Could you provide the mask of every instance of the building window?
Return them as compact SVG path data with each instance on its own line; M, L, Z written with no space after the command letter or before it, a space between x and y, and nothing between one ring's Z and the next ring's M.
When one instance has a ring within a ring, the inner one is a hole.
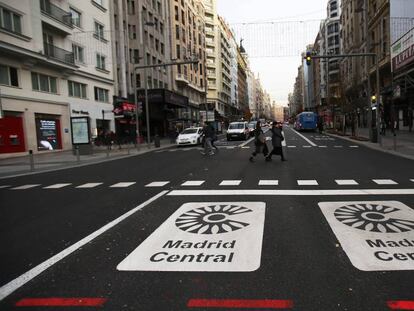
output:
M21 16L11 11L4 8L0 7L0 27L9 31L21 34L22 33L21 20Z
M95 30L94 34L97 39L102 40L102 39L105 40L104 35L104 25L100 24L97 22L95 22Z
M68 93L70 97L74 97L86 99L87 98L87 94L86 89L87 91L87 85L85 84L80 83L72 81L68 81Z
M178 21L179 21L179 13L178 6L175 6L175 20Z
M96 59L97 65L95 66L99 69L106 70L105 62L106 58L106 57L100 54L96 54Z
M71 18L72 24L78 27L81 27L81 13L76 10L72 8L70 8Z
M57 79L54 77L32 72L31 75L32 82L32 86L33 90L51 93L57 94Z
M109 91L106 89L101 88L97 87L94 87L95 100L101 102L109 103Z
M164 32L164 27L163 23L160 22L159 26L160 28L160 32L163 36Z
M102 7L104 7L104 0L92 0L92 1Z
M161 43L160 46L162 56L163 54L164 56L164 43Z
M176 58L179 59L181 58L180 53L180 45L176 45Z
M16 68L2 65L0 65L0 84L18 87L18 77L17 70Z
M136 74L136 87L139 88L141 87L141 78L140 74Z
M131 0L128 0L128 4L127 2L128 8L128 14L130 15L134 15L135 13L135 1Z
M136 39L137 38L136 29L136 25L132 25L132 39Z
M75 62L84 63L84 48L75 44L72 44L72 52L73 50L74 58Z
M179 40L180 38L180 29L179 25L175 25L176 35L176 39Z

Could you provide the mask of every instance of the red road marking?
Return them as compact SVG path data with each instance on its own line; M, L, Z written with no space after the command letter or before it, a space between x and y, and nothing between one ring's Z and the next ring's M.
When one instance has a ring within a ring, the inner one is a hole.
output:
M414 300L410 301L388 301L387 303L388 307L392 309L393 310L414 310Z
M65 307L79 306L92 307L99 307L103 306L107 299L103 298L24 298L17 302L14 306L21 307L46 306Z
M210 308L263 308L272 309L293 308L293 300L272 300L268 299L260 300L255 300L233 299L190 299L188 302L187 307L191 307L195 308L199 307Z

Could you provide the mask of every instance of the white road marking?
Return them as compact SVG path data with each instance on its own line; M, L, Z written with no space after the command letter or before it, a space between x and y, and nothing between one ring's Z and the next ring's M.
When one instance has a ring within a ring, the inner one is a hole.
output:
M71 183L60 183L52 185L45 187L42 188L44 189L58 189L71 185Z
M358 184L355 180L349 179L351 180L335 180L335 182L339 185L358 185Z
M258 185L261 186L269 186L278 185L279 183L279 181L277 180L260 180Z
M216 190L174 190L167 194L170 196L232 196L236 195L259 196L317 196L350 195L414 195L414 189L334 189L320 190L316 189L310 190L259 190L255 189L249 190L241 190L237 189L229 190L230 189L224 190L218 189Z
M11 190L22 190L29 189L40 186L40 184L28 184L26 185L19 186L17 187L11 188Z
M234 149L237 147L235 146L227 146L226 149Z
M118 183L117 183L113 185L110 186L110 188L125 188L131 186L137 182L120 182Z
M390 179L373 179L373 183L374 182L379 185L394 185L399 184L394 181Z
M242 147L245 146L251 142L256 138L254 137L253 137L249 139L243 143L239 145L238 146L238 147Z
M303 148L312 148L312 146L306 145L304 145Z
M180 186L200 186L206 181L187 181L185 182Z
M220 271L249 272L257 270L260 266L266 203L262 202L190 202L182 205L147 238L130 253L116 268L120 271Z
M411 182L414 182L414 179L410 179Z
M175 152L179 150L177 149L172 149L167 151L171 152Z
M296 148L296 146L294 145L290 145L286 147L290 148Z
M98 186L104 184L101 182L97 183L87 183L76 187L76 188L85 189L94 188Z
M158 182L153 182L149 184L148 184L144 187L162 187L168 184L170 182L168 181L160 181Z
M161 197L165 195L168 191L163 191L126 213L89 235L45 261L30 270L13 280L1 287L0 288L0 301L24 285L55 264L80 248L89 243L97 237L104 233L135 213L156 200Z
M317 180L297 180L297 184L300 185L307 185L305 186L312 185L318 185L318 184Z
M0 189L2 189L7 188L12 186L10 185L2 185L1 187L0 185Z
M223 186L236 186L240 185L241 181L242 180L224 180L218 185Z
M359 148L359 146L355 145L352 145L348 147L352 148Z
M303 135L298 132L299 131L293 131L293 130L291 131L295 133L306 141L311 145L315 147L316 146L317 146L316 144Z
M244 147L240 147L243 149L250 149L250 146L242 146Z
M327 146L325 145L321 145L317 147L321 148L327 148Z

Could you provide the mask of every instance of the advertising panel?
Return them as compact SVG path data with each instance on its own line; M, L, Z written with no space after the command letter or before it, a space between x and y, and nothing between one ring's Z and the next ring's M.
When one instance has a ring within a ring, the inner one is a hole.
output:
M35 122L36 122L37 141L38 151L53 150L60 149L59 132L59 120L55 119L43 118L36 118Z
M89 121L89 117L73 117L71 118L72 140L72 144L89 144L90 140Z

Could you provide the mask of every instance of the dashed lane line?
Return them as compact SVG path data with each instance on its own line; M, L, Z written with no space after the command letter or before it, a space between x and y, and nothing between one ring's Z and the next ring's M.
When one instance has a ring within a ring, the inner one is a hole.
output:
M107 224L91 234L43 262L33 268L20 276L1 287L0 288L0 301L2 300L21 287L55 264L74 252L85 245L89 243L97 237L104 233L118 224L135 213L164 195L169 192L166 189L126 213Z
M115 184L114 184L109 187L111 188L126 188L131 186L137 182L120 182Z
M398 184L394 181L390 179L373 179L373 183L374 182L379 185L395 185Z
M317 180L297 180L297 184L299 185L306 186L314 185L318 185L318 184Z
M181 184L181 186L200 186L206 181L202 180L198 181L192 180L194 181L187 181Z
M309 139L303 135L296 131L292 131L294 130L291 131L295 133L307 142L312 146L316 147L318 145L316 144Z
M72 184L73 183L59 183L57 184L52 185L44 187L42 188L44 189L60 189L68 186Z
M42 185L40 184L29 184L20 186L16 187L10 189L12 190L24 190L34 188Z
M0 188L1 189L8 188L12 186L10 185L1 185Z
M347 179L345 180L335 180L335 182L339 185L358 185L358 184L355 180Z
M85 189L95 188L96 187L103 184L102 182L97 182L99 183L87 183L76 187L76 188Z
M240 185L241 181L242 180L224 180L218 185L221 186L236 186Z
M158 182L153 182L149 184L148 184L144 187L162 187L168 184L170 182L168 181L156 181Z
M277 186L279 183L279 181L277 180L260 180L258 184L260 186Z

